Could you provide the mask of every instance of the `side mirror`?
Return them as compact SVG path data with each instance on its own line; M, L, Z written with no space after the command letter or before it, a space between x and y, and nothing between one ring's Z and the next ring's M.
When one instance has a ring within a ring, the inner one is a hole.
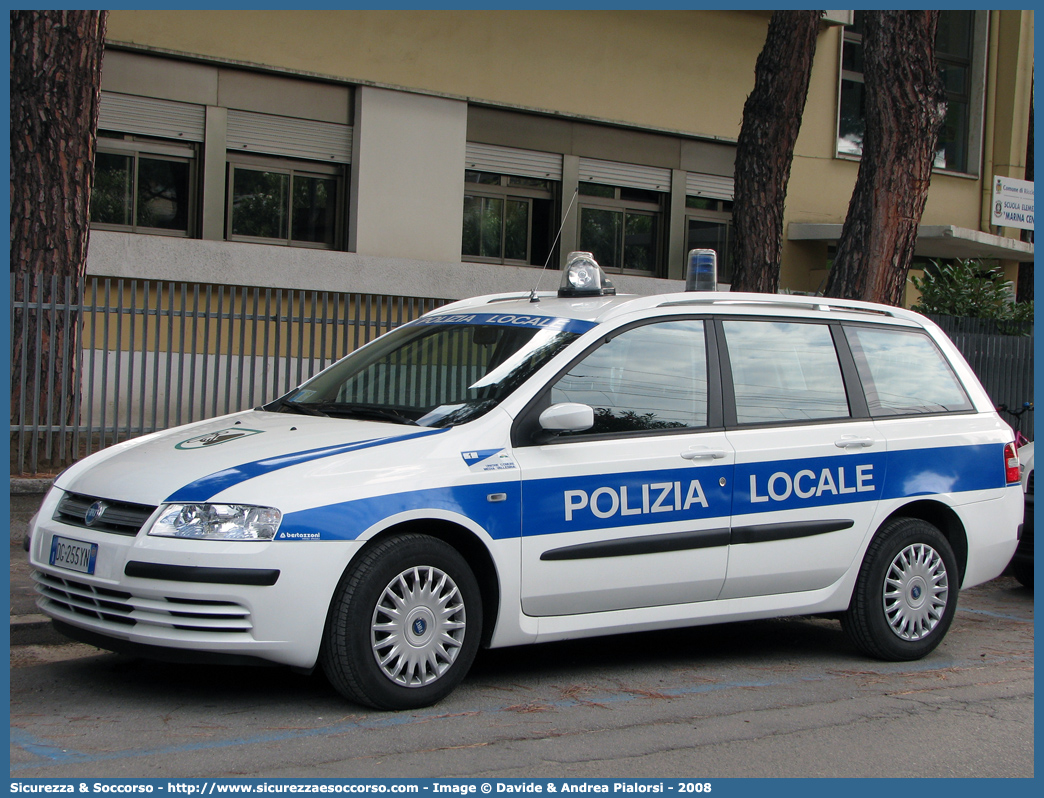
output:
M594 425L594 412L591 406L578 403L560 403L552 406L543 411L539 417L539 423L542 430L553 433L564 432L577 432L589 429Z

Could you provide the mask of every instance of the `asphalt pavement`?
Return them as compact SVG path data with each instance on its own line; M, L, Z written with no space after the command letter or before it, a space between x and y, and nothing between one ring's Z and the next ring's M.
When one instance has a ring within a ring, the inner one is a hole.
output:
M23 540L27 524L42 499L46 484L32 492L11 484L11 774L27 778L81 776L86 768L96 777L527 777L536 770L548 777L662 776L673 773L720 777L842 776L1033 777L1033 595L1008 576L963 592L956 622L943 645L925 661L882 664L857 655L833 620L780 619L484 651L464 684L439 706L416 713L379 713L345 703L318 673L310 678L275 669L194 667L136 662L68 641L37 611Z

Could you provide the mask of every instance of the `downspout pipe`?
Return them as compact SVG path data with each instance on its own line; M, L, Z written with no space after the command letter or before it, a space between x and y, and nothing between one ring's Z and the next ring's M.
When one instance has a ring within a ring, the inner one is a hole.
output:
M985 109L982 172L980 176L981 191L980 202L980 231L991 232L992 179L994 168L994 155L995 123L1000 31L999 11L994 10L989 12L989 21Z

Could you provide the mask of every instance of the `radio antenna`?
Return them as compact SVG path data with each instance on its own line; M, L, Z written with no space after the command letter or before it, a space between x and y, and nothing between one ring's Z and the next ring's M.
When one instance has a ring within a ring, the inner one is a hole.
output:
M537 295L540 279L548 267L550 260L553 256L554 250L558 242L569 214L578 196L578 186L575 190L563 216L562 222L560 226L550 249L549 254L541 271L538 276L536 284L530 294L529 301L531 303L539 302Z

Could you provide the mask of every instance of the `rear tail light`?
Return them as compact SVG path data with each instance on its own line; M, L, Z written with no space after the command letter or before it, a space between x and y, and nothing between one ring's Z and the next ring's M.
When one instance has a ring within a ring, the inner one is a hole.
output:
M1020 465L1018 455L1014 444L1010 443L1005 446L1004 453L1006 480L1007 484L1015 484L1020 482Z

